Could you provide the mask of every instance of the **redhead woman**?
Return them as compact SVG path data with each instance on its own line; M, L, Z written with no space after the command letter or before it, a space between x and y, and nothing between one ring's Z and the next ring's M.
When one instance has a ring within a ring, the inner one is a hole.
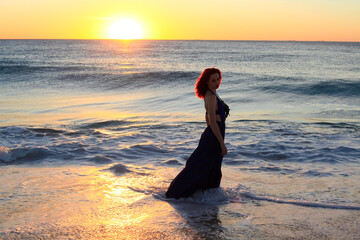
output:
M198 146L187 160L185 167L176 177L171 183L166 193L166 198L177 198L188 197L201 188L203 190L211 188L216 188L220 186L221 179L222 175L221 171L221 167L223 156L227 154L227 149L224 142L225 130L225 120L229 113L229 108L220 98L216 92L220 85L222 80L222 75L220 70L215 68L206 68L197 80L195 86L195 92L198 98L204 99L206 113L205 116L207 124L207 127L202 134Z

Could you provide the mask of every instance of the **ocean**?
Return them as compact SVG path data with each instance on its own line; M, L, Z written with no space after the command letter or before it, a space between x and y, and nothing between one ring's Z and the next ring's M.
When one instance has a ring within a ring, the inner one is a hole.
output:
M0 195L0 238L7 239L290 239L356 239L360 233L360 42L192 41L138 40L129 41L113 40L0 40ZM197 193L188 199L170 200L163 197L170 182L184 166L185 162L197 145L201 134L206 127L204 103L194 95L194 85L202 70L209 67L219 68L223 74L223 81L217 92L230 108L230 115L227 120L225 142L229 152L224 158L222 168L223 176L220 188Z

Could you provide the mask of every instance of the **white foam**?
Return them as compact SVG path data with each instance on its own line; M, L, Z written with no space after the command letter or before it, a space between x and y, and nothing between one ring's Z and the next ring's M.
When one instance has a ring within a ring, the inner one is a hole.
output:
M205 190L199 190L190 196L186 198L181 198L177 199L173 198L166 198L165 193L165 191L156 192L152 192L152 196L156 198L157 199L164 201L177 202L187 202L194 203L209 204L213 204L217 205L226 204L230 202L228 196L221 187L217 188L213 188ZM133 188L128 187L131 189Z
M187 199L187 200L195 202L211 204L226 204L230 202L228 196L221 187L217 188L213 188L205 190L199 190L193 194L193 195L188 198Z
M342 205L338 204L322 203L310 201L303 201L291 199L282 199L274 197L266 196L260 196L253 193L247 188L240 184L235 188L230 188L225 191L228 196L229 196L230 202L238 202L238 198L248 198L256 200L260 200L278 203L290 204L294 205L310 207L322 208L339 209L356 210L360 210L360 206Z
M12 158L11 149L1 146L0 147L0 160L6 162L12 161L11 160Z

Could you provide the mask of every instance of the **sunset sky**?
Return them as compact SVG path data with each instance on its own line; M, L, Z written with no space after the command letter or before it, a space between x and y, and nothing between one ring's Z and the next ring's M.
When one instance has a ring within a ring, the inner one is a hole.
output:
M310 41L360 41L360 0L354 0L221 0L128 0L51 0L0 0L0 39L105 39L117 35L109 32L109 28L117 21L124 19L129 19L138 24L142 31L141 38L148 39L192 39L215 40L287 40Z

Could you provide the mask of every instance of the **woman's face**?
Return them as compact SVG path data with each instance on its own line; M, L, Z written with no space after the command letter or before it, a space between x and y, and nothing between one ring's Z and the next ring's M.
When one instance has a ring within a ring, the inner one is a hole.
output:
M212 74L209 78L208 83L207 83L210 90L215 90L219 87L220 81L220 77L218 73L216 73Z

